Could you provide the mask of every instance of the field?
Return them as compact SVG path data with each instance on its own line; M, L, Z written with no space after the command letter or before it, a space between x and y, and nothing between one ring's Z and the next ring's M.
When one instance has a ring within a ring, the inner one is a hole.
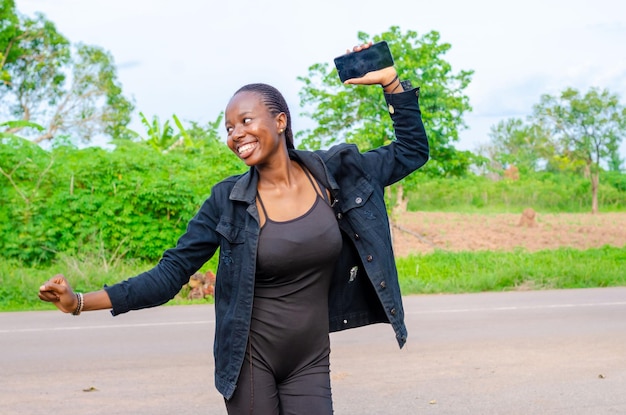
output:
M536 213L531 227L528 223L520 225L522 214L489 214L426 212L408 212L397 215L397 225L393 229L395 251L398 258L413 253L429 253L437 249L455 252L460 251L510 251L521 248L529 252L567 247L582 249L595 248L605 246L626 247L626 213L574 214L546 214Z

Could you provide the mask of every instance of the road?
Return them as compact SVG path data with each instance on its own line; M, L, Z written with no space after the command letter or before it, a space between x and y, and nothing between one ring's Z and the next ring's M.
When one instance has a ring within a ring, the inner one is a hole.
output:
M400 351L388 325L382 324L331 334L331 372L336 415L392 414L506 414L579 415L626 414L626 287L617 288L416 296L404 298L409 337L407 345ZM107 311L85 313L77 317L53 311L0 314L0 415L36 415L40 414L89 415L101 414L146 415L225 414L223 402L213 385L212 339L214 328L213 307L204 305L163 307L133 312L113 318Z

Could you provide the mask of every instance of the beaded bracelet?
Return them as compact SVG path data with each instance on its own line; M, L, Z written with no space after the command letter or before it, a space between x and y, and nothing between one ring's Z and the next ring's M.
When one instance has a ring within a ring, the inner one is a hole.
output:
M80 315L83 310L84 304L84 298L82 293L76 293L76 297L78 301L77 307L76 308L72 313L72 315L76 316Z

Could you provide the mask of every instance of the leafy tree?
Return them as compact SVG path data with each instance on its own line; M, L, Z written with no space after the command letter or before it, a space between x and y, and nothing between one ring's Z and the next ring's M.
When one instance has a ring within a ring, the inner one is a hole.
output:
M11 39L15 39L17 33L18 19L15 8L14 0L0 0L0 80L0 84L6 85L10 80L10 73L4 69L4 66L12 57Z
M624 159L620 157L619 148L619 143L617 142L607 143L608 156L607 159L607 163L609 171L616 172L621 172L622 168L624 164Z
M463 120L463 113L471 110L468 97L462 93L470 82L473 71L452 72L451 65L441 57L451 48L449 44L440 42L440 34L432 31L420 37L413 30L402 33L396 25L388 31L373 37L361 31L358 35L359 43L384 41L388 42L401 79L409 79L420 88L420 102L431 148L431 159L424 170L433 174L453 176L466 174L472 161L472 153L456 150L453 145L458 139L459 130L466 126ZM296 135L302 148L319 148L343 141L355 143L364 151L384 144L393 136L392 125L381 102L381 91L374 88L347 87L340 82L335 69L324 63L309 66L309 76L297 78L305 84L300 93L301 106L311 110L302 114L313 119L318 125L312 130L301 131Z
M553 150L547 134L539 125L527 122L521 119L511 118L499 122L497 125L491 127L489 135L490 139L490 159L502 168L514 165L523 174L532 172L538 170L542 162L546 162L551 158Z
M133 107L132 103L123 96L112 57L109 53L98 47L80 44L74 46L58 31L53 23L38 13L33 19L9 12L0 14L3 20L0 24L0 49L3 55L3 83L0 87L0 98L4 105L0 109L0 118L28 121L44 126L44 131L33 130L23 126L15 126L4 131L8 133L19 132L37 143L53 139L61 135L68 136L88 142L98 133L123 138ZM12 6L12 1L3 0Z
M562 157L575 162L583 163L585 173L590 179L592 195L592 213L598 213L598 188L602 161L615 165L617 161L615 155L619 145L626 135L626 109L619 101L619 97L605 89L592 88L583 96L577 89L567 88L558 96L543 95L539 103L534 108L533 117L553 134L556 146L560 148Z

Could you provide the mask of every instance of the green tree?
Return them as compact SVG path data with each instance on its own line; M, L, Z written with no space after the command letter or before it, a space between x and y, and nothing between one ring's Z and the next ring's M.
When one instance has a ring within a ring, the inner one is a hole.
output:
M96 135L101 134L123 138L133 107L132 103L123 96L112 57L109 53L98 47L80 44L74 46L56 29L55 25L41 14L37 14L33 19L9 12L2 13L0 27L0 49L3 55L3 83L0 87L0 99L4 104L0 109L0 119L29 121L45 127L40 131L18 126L7 129L5 133L19 133L37 143L63 136L88 142Z
M620 157L619 148L619 142L614 142L607 145L608 155L607 160L608 170L614 172L621 172L624 163L624 159Z
M605 89L592 88L583 96L577 89L567 88L559 96L543 95L539 103L534 107L533 116L538 122L551 132L556 143L555 147L560 148L562 157L575 162L581 162L584 166L584 172L590 179L592 195L592 213L598 213L598 196L599 180L602 162L615 163L615 154L626 133L626 109L619 101L619 97Z
M431 159L424 170L433 174L452 176L465 174L472 162L472 153L456 150L453 144L459 140L459 130L466 127L463 118L464 113L471 110L469 99L463 92L470 82L473 71L453 72L451 66L442 56L452 48L449 44L440 42L439 32L432 31L420 37L413 30L402 33L396 25L388 31L374 37L362 32L357 35L360 43L371 41L376 42L384 40L388 42L401 79L411 80L415 86L420 86L420 104L431 147ZM340 82L335 69L324 63L309 66L309 76L297 78L305 84L300 93L301 106L309 110L301 114L309 117L318 124L315 128L299 132L296 136L302 148L319 148L343 141L357 144L364 151L384 144L393 137L392 125L381 102L381 90L374 88L347 87Z
M539 125L527 122L521 119L515 118L511 118L499 122L497 125L491 127L489 135L490 139L490 159L497 165L503 168L513 165L518 169L520 173L525 174L539 170L541 162L547 162L552 156L553 149L549 140L549 136Z
M12 58L12 42L11 40L16 38L18 22L18 17L16 13L14 0L0 0L0 81L0 85L7 85L10 80L10 75L8 71L4 69L5 64Z

